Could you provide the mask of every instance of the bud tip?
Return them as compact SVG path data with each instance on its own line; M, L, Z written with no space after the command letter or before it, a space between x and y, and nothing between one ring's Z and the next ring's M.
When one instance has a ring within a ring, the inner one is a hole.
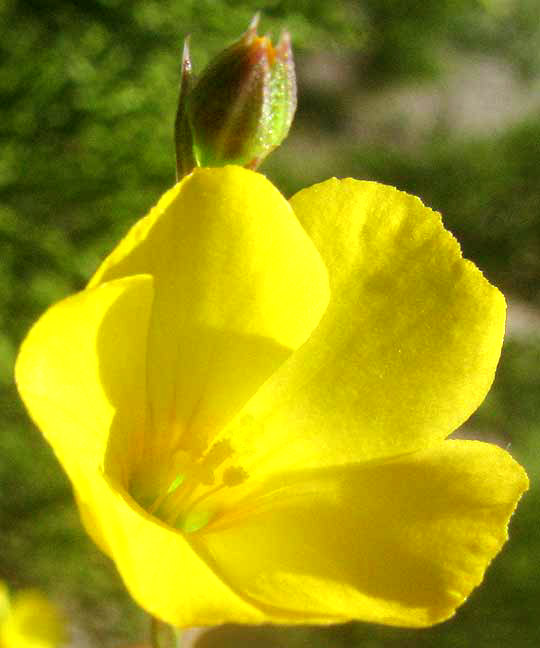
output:
M182 76L191 72L192 66L191 58L190 53L190 34L185 37L183 45L182 64Z
M252 18L248 26L248 30L246 31L257 31L260 20L260 12L256 12Z
M257 33L258 27L260 20L260 12L256 12L250 22L247 29L242 38L242 40L249 44L257 37Z
M292 51L292 47L290 33L285 29L281 34L278 42L275 48L276 52L279 58L284 59L291 55Z

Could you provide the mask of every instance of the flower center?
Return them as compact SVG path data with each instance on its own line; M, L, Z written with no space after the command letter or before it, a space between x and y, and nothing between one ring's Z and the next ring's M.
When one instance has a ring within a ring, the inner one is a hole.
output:
M144 492L133 482L130 488L130 493L143 508L169 525L185 533L193 533L200 530L213 520L218 513L216 495L225 489L231 488L243 483L249 477L241 467L230 465L230 459L233 454L233 450L228 440L222 440L212 444L205 452L198 452L194 449L180 449L173 453L168 461L168 468L164 477L158 480L160 485Z

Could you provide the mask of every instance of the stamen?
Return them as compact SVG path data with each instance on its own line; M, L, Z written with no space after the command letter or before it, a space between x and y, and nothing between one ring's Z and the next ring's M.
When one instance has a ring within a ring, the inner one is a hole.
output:
M149 513L159 518L169 525L187 533L193 533L208 525L217 513L202 503L223 489L236 486L244 482L248 476L245 470L238 466L229 466L217 472L220 467L235 453L229 439L222 439L196 453L192 449L178 448L166 463L161 465L168 478L164 477L161 483L165 486L150 505L144 506ZM200 442L202 434L195 439ZM216 484L216 476L220 474L219 480Z
M202 465L210 469L215 469L233 454L233 449L230 443L226 438L213 444L201 461Z
M240 484L246 480L248 476L247 472L243 468L239 467L229 467L224 471L223 476L223 482L225 486L232 487Z
M190 503L189 506L182 511L178 512L174 518L169 522L173 527L179 518L182 519L187 519L193 511L194 508L206 499L217 492L223 489L225 486L224 484L220 484L202 494L197 498Z
M185 480L186 476L183 474L179 474L174 480L171 484L166 492L166 495L168 495L178 488Z

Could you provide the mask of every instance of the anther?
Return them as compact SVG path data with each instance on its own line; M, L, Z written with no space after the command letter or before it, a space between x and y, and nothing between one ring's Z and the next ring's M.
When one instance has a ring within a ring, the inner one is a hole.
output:
M247 472L243 468L239 467L229 467L224 471L223 476L223 483L225 486L232 487L240 484L246 480L248 476Z

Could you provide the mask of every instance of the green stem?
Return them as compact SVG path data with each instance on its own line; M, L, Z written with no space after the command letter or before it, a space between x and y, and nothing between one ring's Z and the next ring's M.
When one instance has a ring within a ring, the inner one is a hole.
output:
M153 617L150 617L150 645L154 648L182 648L182 642L181 633L169 625Z

